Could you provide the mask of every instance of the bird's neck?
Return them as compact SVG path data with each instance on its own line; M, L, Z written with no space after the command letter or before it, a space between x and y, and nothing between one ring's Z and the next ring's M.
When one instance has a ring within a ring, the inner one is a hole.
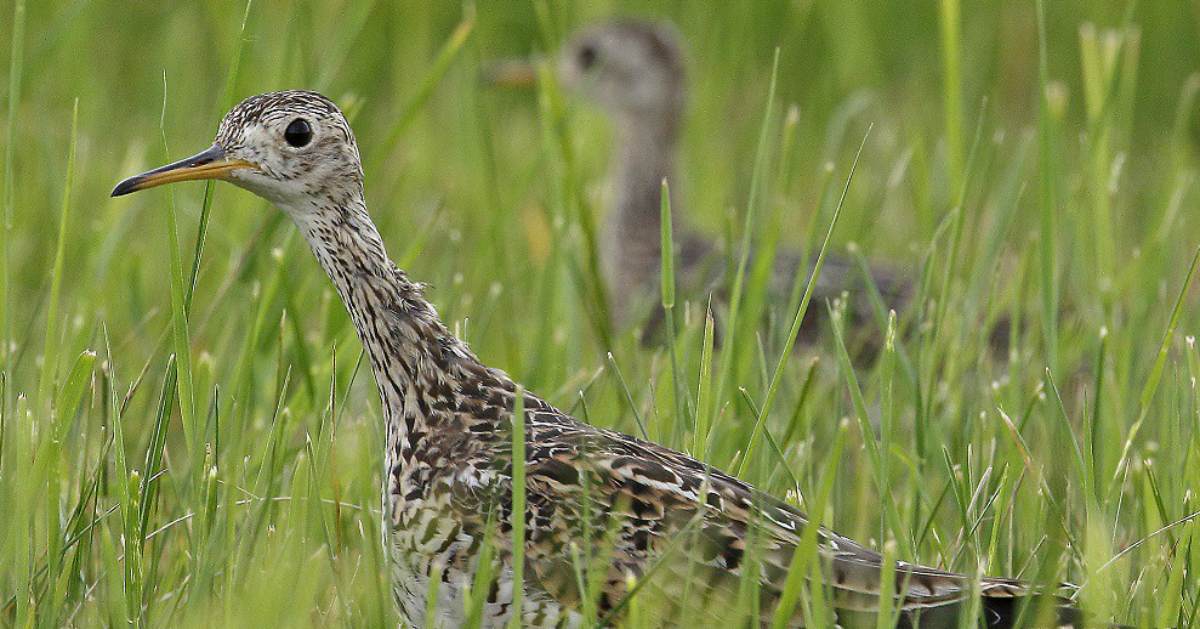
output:
M660 220L659 202L662 180L666 179L673 185L675 174L675 155L678 138L678 116L672 113L641 113L624 116L618 123L613 158L611 164L616 197L615 214L618 220L633 225L645 225L653 228L654 239L658 239L657 227Z
M347 309L372 366L381 399L387 430L389 467L412 456L432 432L446 429L453 420L453 397L466 387L463 382L478 374L490 375L465 345L445 328L432 305L423 297L421 285L411 280L389 260L382 240L368 213L360 195L332 211L291 213Z
M605 220L608 277L610 285L629 287L641 286L656 277L661 255L661 188L664 178L676 190L675 161L679 117L673 113L641 113L624 115L617 120L614 152L610 164L610 178L614 203ZM674 216L680 216L677 194L672 200Z

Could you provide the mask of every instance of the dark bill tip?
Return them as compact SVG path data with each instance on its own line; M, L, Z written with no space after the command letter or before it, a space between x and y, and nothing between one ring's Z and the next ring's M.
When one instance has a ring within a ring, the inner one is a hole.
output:
M128 178L122 181L115 186L111 193L112 197L122 196L137 191L142 180L142 175L132 177Z

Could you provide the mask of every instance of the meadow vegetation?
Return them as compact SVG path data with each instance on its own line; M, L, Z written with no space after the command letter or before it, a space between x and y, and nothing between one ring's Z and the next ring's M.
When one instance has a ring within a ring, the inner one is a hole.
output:
M961 571L1081 584L1080 603L1099 617L1144 626L1196 626L1200 599L1200 399L1196 263L1200 245L1200 16L1194 4L1164 2L749 2L294 3L277 0L146 3L5 0L0 4L2 189L0 237L0 626L395 626L380 522L382 422L373 383L347 315L303 242L281 212L231 185L184 184L115 201L107 195L117 180L208 146L221 114L246 95L294 86L320 90L340 102L359 135L370 206L397 263L423 282L443 317L485 361L590 423L648 437L729 470L805 508L824 524L897 557ZM554 51L572 29L613 14L674 21L687 43L690 88L679 182L670 190L701 229L724 241L738 312L719 304L709 324L707 294L674 294L679 323L672 336L643 347L636 330L611 325L589 244L605 202L604 174L611 142L609 121L547 80L528 92L490 88L480 77L493 60ZM802 283L787 304L767 300L763 268L741 264L744 247L820 250L829 232L828 248L896 269L914 279L914 305L857 330L831 326L787 352L798 307L838 314L845 303L804 303ZM803 604L822 608L820 588L799 588Z

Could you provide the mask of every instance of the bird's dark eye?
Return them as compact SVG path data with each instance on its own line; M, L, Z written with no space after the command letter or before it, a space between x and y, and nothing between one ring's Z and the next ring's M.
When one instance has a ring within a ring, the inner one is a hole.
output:
M308 121L302 118L297 118L289 124L284 133L284 139L290 146L298 148L305 146L311 141L313 134L311 126Z
M578 61L581 67L585 70L590 69L596 62L598 54L596 48L590 45L584 45L578 52Z

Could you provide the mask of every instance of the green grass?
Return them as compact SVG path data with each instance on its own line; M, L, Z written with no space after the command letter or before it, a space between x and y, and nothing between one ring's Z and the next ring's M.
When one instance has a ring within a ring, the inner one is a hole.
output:
M0 241L0 626L395 625L381 527L382 426L377 397L347 316L295 230L268 204L230 186L190 184L112 201L107 195L118 179L207 146L226 107L241 97L275 88L317 87L337 100L352 118L365 159L369 203L393 254L485 361L590 423L652 437L747 478L809 510L818 521L886 551L890 559L1084 586L1080 601L1101 616L1144 626L1198 626L1200 549L1193 519L1200 508L1200 359L1195 268L1200 237L1199 22L1185 3L764 3L709 6L667 2L469 4L220 2L129 8L114 2L35 3L0 3L3 187ZM530 93L488 89L479 79L488 60L551 50L573 28L614 12L672 19L689 42L690 97L680 178L662 215L727 239L738 314L665 278L656 300L676 311L666 340L643 348L635 331L609 325L595 254L611 125L549 81ZM842 324L789 352L798 311L845 313L845 303L812 303L799 281L785 303L773 303L740 245L845 253L852 242L864 258L914 277L918 304L858 330ZM819 568L810 534L795 551L787 605L827 619L827 592L803 578ZM596 541L577 558L580 589L597 588ZM626 618L654 622L653 598L622 603ZM479 612L490 576L476 575L469 610ZM1013 331L1008 348L988 349L993 324ZM744 583L736 614L760 593Z

